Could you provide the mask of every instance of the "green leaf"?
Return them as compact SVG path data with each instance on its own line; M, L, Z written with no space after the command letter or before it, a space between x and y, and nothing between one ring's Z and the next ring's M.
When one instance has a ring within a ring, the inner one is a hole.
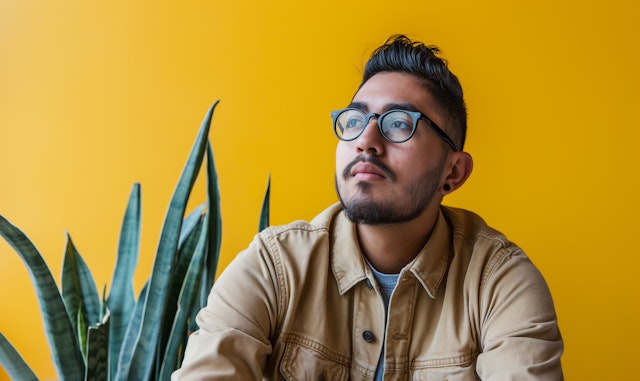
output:
M9 341L5 337L1 332L0 335L0 365L4 368L11 380L16 381L38 381L38 379L32 370Z
M180 234L179 247L183 245L184 241L191 235L195 227L202 222L203 214L205 208L205 204L201 204L184 219Z
M211 142L207 146L207 187L208 225L207 229L209 233L203 278L200 288L200 301L194 305L194 309L198 310L206 305L208 296L216 275L219 258L221 244L222 230L222 225L220 207L220 196L217 172L215 168L214 157Z
M163 363L164 353L171 331L178 308L178 302L183 282L197 247L204 224L204 216L199 214L197 224L192 226L188 226L189 230L185 239L180 246L176 265L172 269L173 273L170 284L168 287L169 291L166 303L166 308L161 331L161 336L157 348L156 377L160 371L160 367ZM183 225L183 231L187 227ZM200 211L204 208L195 211Z
M190 314L189 312L189 317L188 321L189 321L186 333L187 336L194 332L198 330L199 328L196 321L196 317L202 308L206 305L206 300L204 304L196 302L192 307ZM200 287L202 290L203 279L202 279L200 283ZM204 271L203 274L204 276Z
M141 187L139 183L135 183L131 190L121 228L116 263L113 274L107 304L111 316L110 320L109 355L110 366L112 375L116 374L122 345L132 312L135 306L135 299L133 283L133 275L138 262L141 227Z
M270 215L269 213L270 207L269 209L270 199L270 175L268 178L267 187L265 193L261 210L260 218L259 223L259 227L258 231L262 231L269 226Z
M202 275L207 243L207 226L205 226L198 238L196 247L179 295L178 310L171 329L171 334L166 349L162 363L162 367L158 379L163 380L170 381L171 374L181 365L181 351L186 343L188 337L187 332L187 326L193 305L196 301L198 296L199 285Z
M132 313L126 330L117 362L116 373L113 374L113 379L120 380L126 380L126 373L131 365L131 360L141 323L147 297L148 285L147 281L140 292L138 300Z
M94 280L85 262L77 250L70 236L67 233L67 240L63 265L62 278L62 294L69 318L76 332L84 332L77 323L79 315L82 319L81 326L85 328L90 325L97 324L100 320L100 300ZM83 342L80 342L82 352Z
M89 327L87 335L87 366L85 376L85 381L108 381L109 369L108 359L109 351L109 315L107 314L103 320L95 326Z
M106 283L103 287L100 303L100 320L102 321L106 315L109 311L107 307L106 298Z
M50 345L52 358L60 381L69 380L77 381L83 378L85 369L83 358L78 345L78 341L57 286L51 273L40 253L24 233L0 215L0 234L14 249L25 263L33 283L41 310L45 332Z
M125 379L134 380L146 380L149 376L153 366L166 299L168 291L167 287L171 279L171 268L174 264L177 253L179 237L183 218L187 202L201 165L207 145L210 125L216 102L212 105L203 122L184 169L176 187L167 212L161 234L149 284L146 303L143 315L141 328L136 342L129 369L125 369Z
M82 308L77 308L77 314L76 319L77 323L76 330L81 352L86 366L87 332L87 327L84 316L82 312Z

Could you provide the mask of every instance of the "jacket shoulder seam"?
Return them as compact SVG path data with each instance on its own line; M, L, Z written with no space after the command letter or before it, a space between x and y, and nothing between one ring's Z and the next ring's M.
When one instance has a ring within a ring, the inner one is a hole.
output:
M324 230L328 230L327 226L319 225L312 225L302 221L280 226L268 227L259 233L260 240L263 242L274 264L276 273L277 289L277 307L278 315L276 319L276 324L274 329L273 338L277 341L282 333L283 325L283 319L287 312L287 304L286 302L289 298L288 290L285 279L283 262L281 254L276 242L279 236L287 232L294 230L298 230L310 232Z

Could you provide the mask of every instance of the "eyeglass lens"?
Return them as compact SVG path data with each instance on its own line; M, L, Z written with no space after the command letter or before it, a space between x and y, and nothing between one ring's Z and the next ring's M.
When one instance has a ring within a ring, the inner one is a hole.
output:
M377 121L381 132L388 140L395 142L402 142L408 139L411 135L415 127L416 121L410 114L402 110L393 110L379 116ZM336 119L336 132L341 139L346 140L352 140L358 137L363 131L369 122L371 118L377 116L374 114L366 114L360 110L352 109L346 109Z

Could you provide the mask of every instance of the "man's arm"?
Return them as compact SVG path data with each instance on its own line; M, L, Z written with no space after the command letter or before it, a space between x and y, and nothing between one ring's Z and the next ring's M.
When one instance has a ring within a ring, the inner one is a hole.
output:
M545 281L540 273L524 254L519 249L497 257L495 265L488 269L480 290L480 319L482 352L477 358L477 373L483 381L497 380L563 380L560 358L563 350L563 344L557 323L557 319L551 295Z
M196 319L199 327L189 338L182 367L172 375L172 380L261 380L266 360L272 349L269 337L275 326L277 311L277 278L275 265L266 251L260 239L256 238L248 249L240 253L217 280L209 296L207 306L201 310Z

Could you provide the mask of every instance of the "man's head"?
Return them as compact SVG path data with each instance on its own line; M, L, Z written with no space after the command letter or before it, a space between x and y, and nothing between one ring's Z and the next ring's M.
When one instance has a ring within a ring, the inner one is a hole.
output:
M443 196L462 185L470 173L472 165L471 157L462 151L466 126L466 113L460 85L456 77L450 73L444 61L435 56L436 48L412 41L403 36L394 36L374 52L366 65L363 80L346 112L333 112L335 132L341 140L337 146L336 175L336 187L346 213L353 221L365 224L386 224L407 222L436 209Z
M446 60L437 56L440 52L436 46L429 46L417 41L413 41L402 35L393 35L385 43L374 51L365 66L363 77L360 87L376 74L383 72L399 72L413 75L423 80L423 84L433 98L439 112L445 116L445 123L441 126L450 136L459 150L463 150L466 137L467 121L467 115L462 88L458 79L449 69Z

